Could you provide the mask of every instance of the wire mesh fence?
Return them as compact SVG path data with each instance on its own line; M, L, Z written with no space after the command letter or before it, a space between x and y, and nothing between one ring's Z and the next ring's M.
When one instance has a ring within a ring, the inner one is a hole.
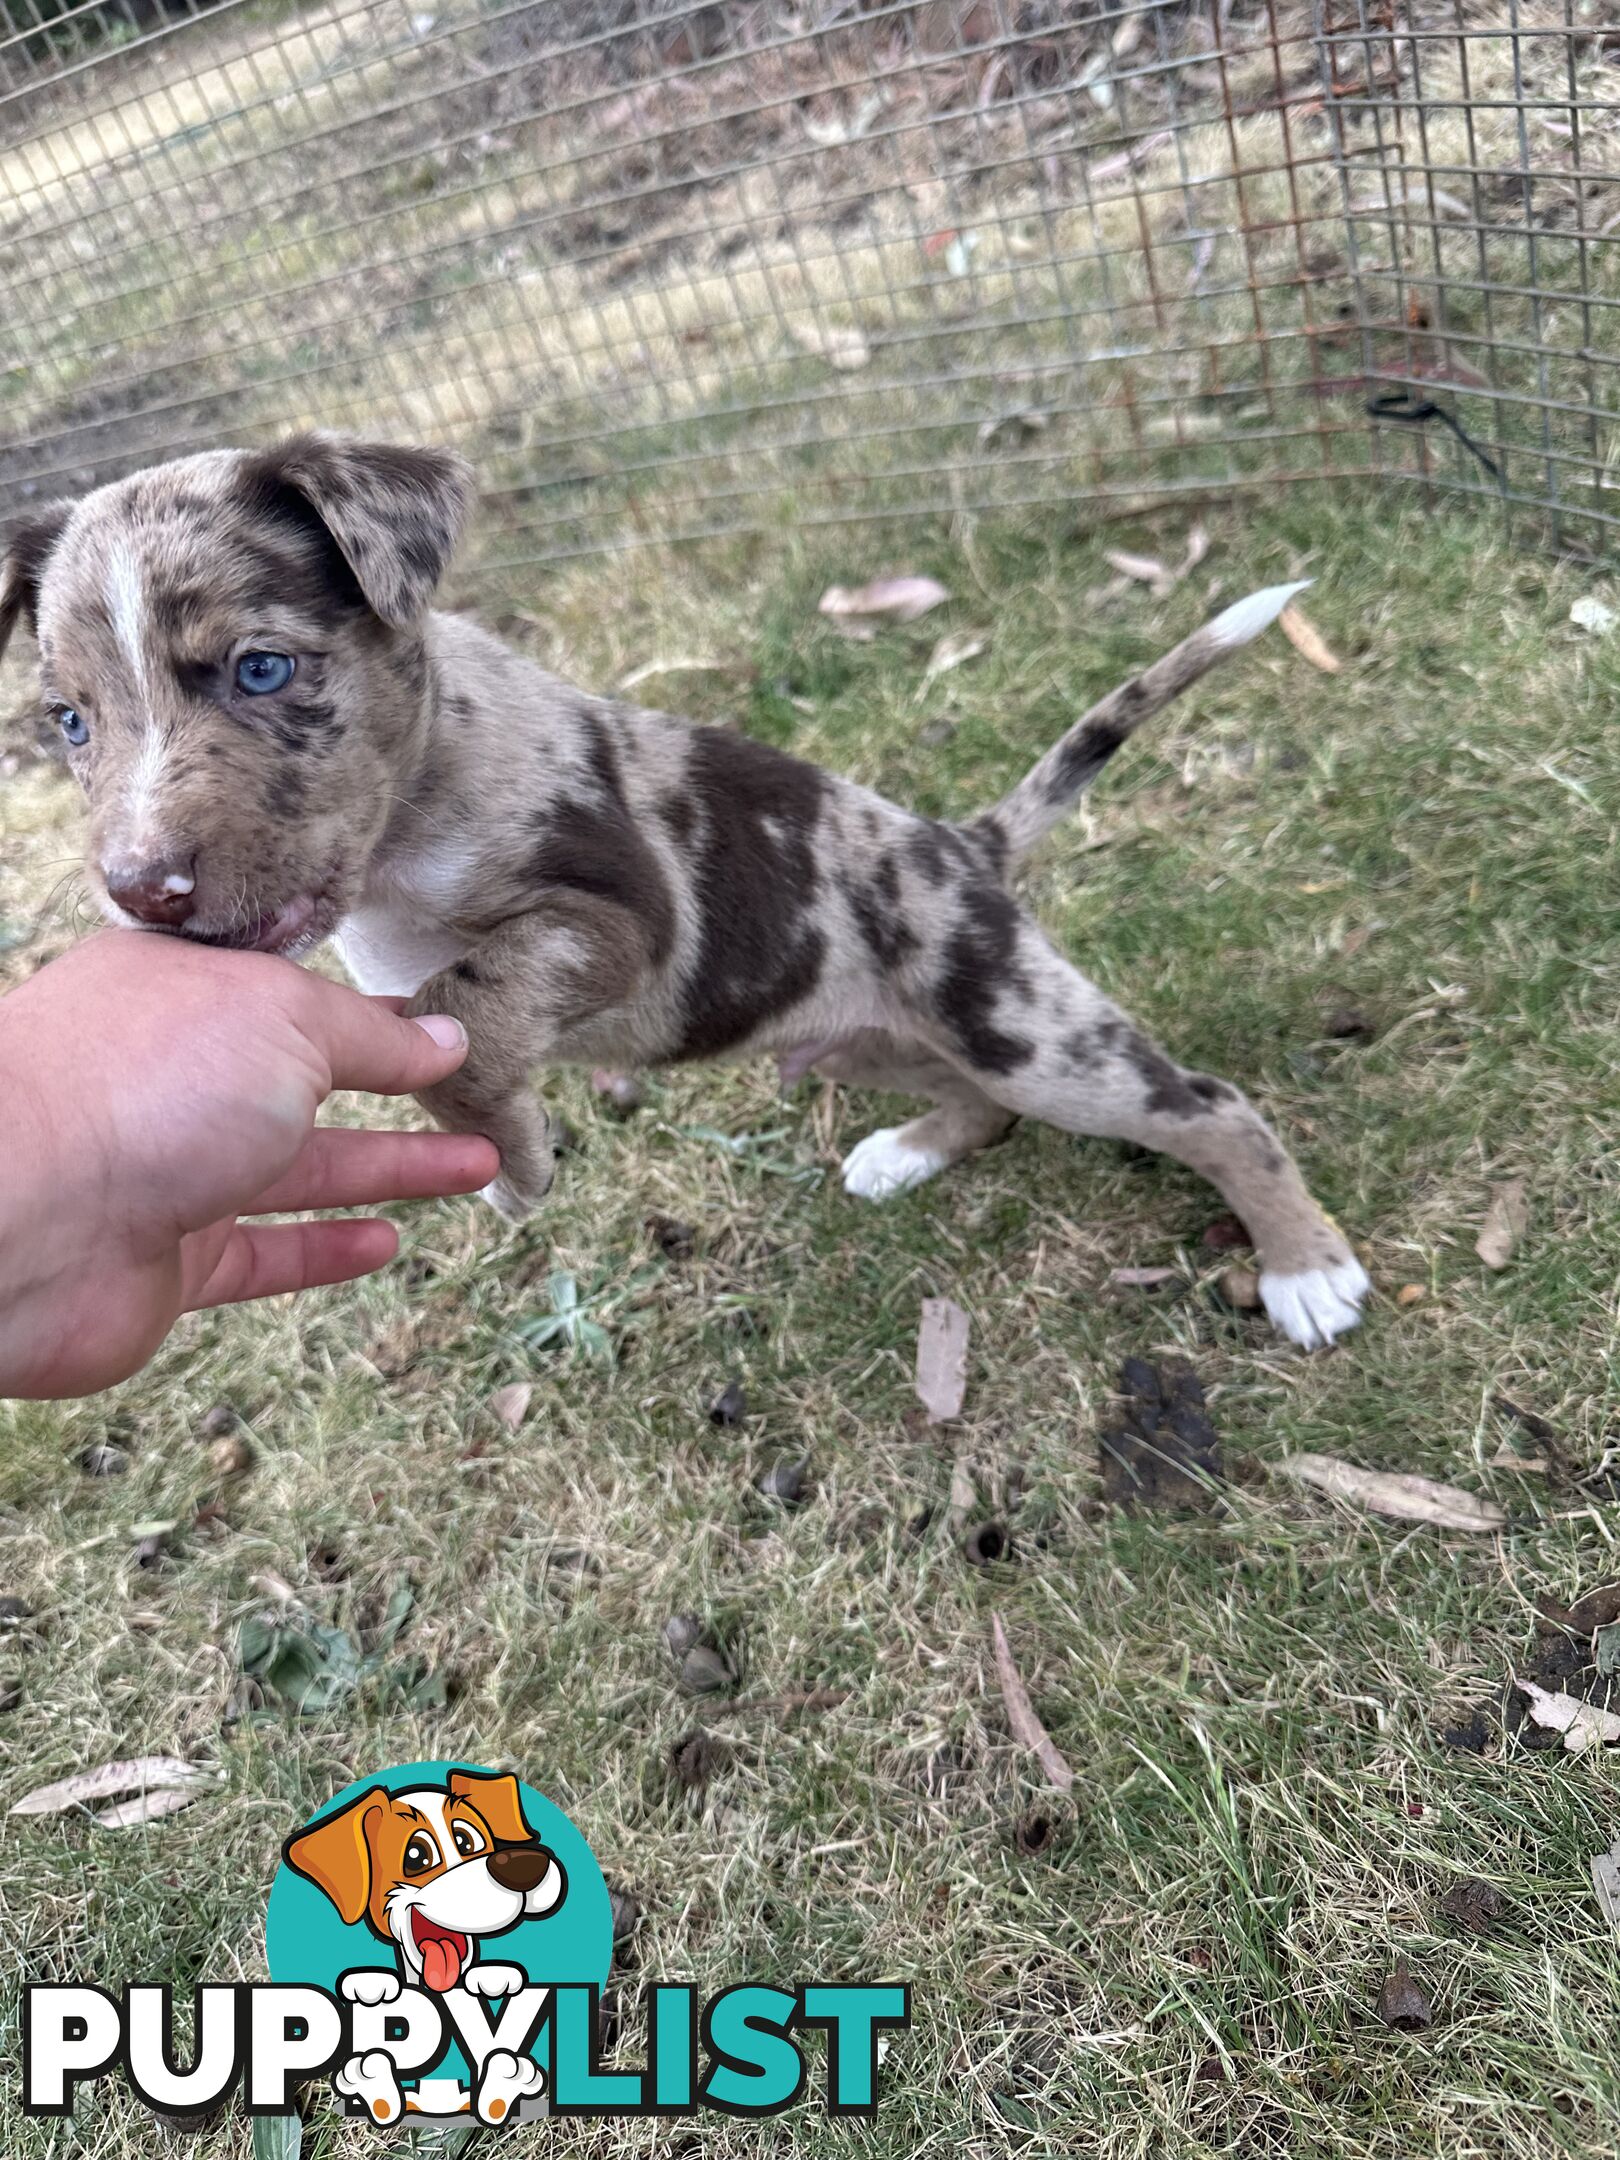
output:
M1049 504L1118 512L1181 496L1369 473L1494 498L1596 542L1615 521L1620 215L1620 31L1591 0L528 0L330 0L0 0L0 514L184 450L317 424L462 443L481 467L488 562L516 566L635 543L919 513Z

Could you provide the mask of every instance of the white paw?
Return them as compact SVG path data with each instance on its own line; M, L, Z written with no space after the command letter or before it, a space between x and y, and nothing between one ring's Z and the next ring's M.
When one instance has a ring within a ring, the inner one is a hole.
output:
M363 2056L351 2058L339 2068L333 2080L334 2087L340 2093L359 2102L376 2123L391 2123L400 2120L404 2112L403 2099L391 2059L384 2051L375 2048Z
M493 2127L508 2119L516 2102L539 2095L545 2088L545 2075L538 2064L528 2057L520 2058L508 2050L496 2049L487 2056L479 2080L473 2109L480 2122Z
M469 1967L462 1976L461 1985L467 1992L485 1998L506 1998L521 1991L528 1984L523 1970L515 1965L499 1963L481 1963Z
M1352 1257L1330 1268L1309 1270L1293 1274L1261 1273L1259 1286L1262 1302L1274 1325L1293 1341L1307 1348L1326 1347L1338 1336L1359 1324L1361 1302L1372 1286L1362 1265Z
M534 1211L535 1201L519 1191L502 1175L480 1189L480 1197L490 1204L505 1220L514 1223L521 1223Z
M385 1969L358 1969L343 1973L339 1983L340 1994L348 2001L373 2006L389 2003L399 1999L403 1985L396 1972Z
M843 1163L843 1189L853 1196L880 1201L929 1179L946 1166L948 1158L936 1151L907 1144L902 1138L899 1128L875 1130L853 1148Z

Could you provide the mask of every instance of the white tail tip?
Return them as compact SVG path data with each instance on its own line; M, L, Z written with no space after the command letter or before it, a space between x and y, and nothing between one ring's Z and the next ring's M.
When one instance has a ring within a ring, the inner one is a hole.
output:
M1297 595L1308 588L1313 581L1308 579L1263 589L1231 605L1208 624L1206 634L1222 650L1234 650L1251 641L1274 622Z

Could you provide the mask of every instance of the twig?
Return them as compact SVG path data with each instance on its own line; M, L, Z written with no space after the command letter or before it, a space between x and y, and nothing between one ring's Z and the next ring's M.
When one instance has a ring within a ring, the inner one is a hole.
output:
M1050 1784L1057 1791L1068 1792L1075 1782L1074 1774L1039 1719L1012 1656L1001 1616L991 1613L992 1642L999 1683L1013 1736L1036 1755Z

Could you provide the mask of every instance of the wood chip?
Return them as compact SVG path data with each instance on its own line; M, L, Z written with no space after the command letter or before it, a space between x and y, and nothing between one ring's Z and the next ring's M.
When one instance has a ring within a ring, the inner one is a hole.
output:
M1074 1774L1037 1715L1013 1657L1000 1614L991 1613L991 1627L993 1651L999 1684L1013 1737L1037 1756L1049 1784L1056 1790L1066 1792L1074 1786Z
M12 1805L10 1814L29 1816L53 1814L122 1794L164 1788L193 1790L213 1782L211 1774L201 1766L167 1755L117 1760L72 1775L32 1791Z
M1296 604L1291 603L1278 618L1279 625L1295 648L1312 666L1325 673L1335 675L1342 672L1342 663Z
M1507 1513L1495 1502L1421 1476L1370 1471L1325 1454L1303 1453L1282 1458L1274 1467L1279 1474L1355 1505L1396 1519L1428 1523L1437 1527L1476 1532L1492 1532L1506 1525Z
M1476 1253L1485 1266L1497 1272L1508 1265L1528 1226L1529 1214L1527 1183L1521 1176L1495 1185L1475 1246Z
M932 1424L946 1423L960 1414L965 1399L966 1363L970 1325L967 1314L950 1299L925 1298L922 1303L917 1345L915 1390Z
M1515 1685L1527 1697L1530 1718L1539 1726L1562 1733L1566 1751L1579 1754L1596 1745L1606 1745L1620 1740L1620 1716L1560 1691L1547 1691L1533 1682L1515 1678Z

